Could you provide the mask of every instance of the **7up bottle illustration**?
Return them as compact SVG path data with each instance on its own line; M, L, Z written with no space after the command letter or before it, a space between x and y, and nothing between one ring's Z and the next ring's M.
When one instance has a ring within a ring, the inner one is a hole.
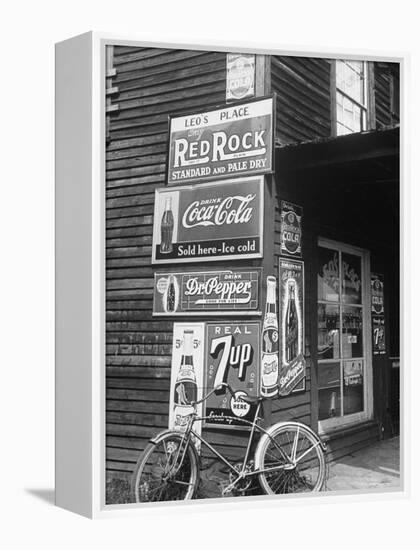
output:
M265 315L263 324L262 337L261 377L261 394L265 397L272 397L276 395L278 391L277 385L279 368L278 345L278 324L276 308L276 278L270 275L267 279L267 294Z
M183 347L180 366L177 377L174 390L174 428L180 430L185 429L188 420L188 416L193 412L193 408L191 402L197 400L197 382L193 362L193 330L186 329L183 334Z

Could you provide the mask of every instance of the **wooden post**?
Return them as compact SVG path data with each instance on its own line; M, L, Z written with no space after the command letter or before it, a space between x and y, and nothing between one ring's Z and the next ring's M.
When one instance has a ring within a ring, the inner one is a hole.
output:
M263 230L264 232L263 243L262 280L263 278L261 301L262 299L262 309L264 315L264 305L266 302L266 284L267 276L272 275L277 276L278 274L275 268L275 255L274 242L275 220L276 189L274 175L265 176L264 195L264 219ZM265 96L271 93L271 56L263 55L256 55L255 88L256 97L260 97ZM272 400L266 400L263 405L264 424L268 426L272 424Z

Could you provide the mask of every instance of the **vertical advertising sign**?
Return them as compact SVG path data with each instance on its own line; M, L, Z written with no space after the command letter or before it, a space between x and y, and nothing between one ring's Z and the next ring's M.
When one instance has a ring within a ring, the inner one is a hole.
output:
M302 223L303 211L302 207L286 201L281 201L281 254L298 258L302 258Z
M252 421L255 413L255 406L243 401L242 397L258 397L260 383L259 358L261 326L259 322L246 323L242 322L235 323L207 323L206 328L206 356L205 389L206 393L226 382L236 391L233 397L225 387L211 396L206 400L205 423L209 426L218 426L222 428L247 428L245 424L241 423L240 419Z
M266 305L262 333L261 364L261 395L265 397L275 397L278 393L279 356L279 338L276 299L276 278L270 275L267 279L267 288Z
M372 323L372 347L373 355L383 355L386 353L384 303L384 278L383 274L379 274L371 273L371 301Z
M216 261L222 259L238 259L261 258L263 253L263 186L264 178L259 176L190 186L162 188L156 190L155 199L152 253L152 264L172 264L176 262L184 262Z
M235 101L254 96L255 94L255 54L246 54L228 53L226 57L227 66L226 89L226 101Z
M305 390L305 372L306 364L304 356L304 265L302 261L279 258L279 297L280 319L280 366L278 383L280 396L288 395L293 391Z
M203 398L203 381L204 323L174 323L171 372L169 422L169 428L181 431L185 430L188 420L188 416L194 411L191 402ZM203 405L198 404L198 414L202 414ZM200 433L200 422L193 427Z

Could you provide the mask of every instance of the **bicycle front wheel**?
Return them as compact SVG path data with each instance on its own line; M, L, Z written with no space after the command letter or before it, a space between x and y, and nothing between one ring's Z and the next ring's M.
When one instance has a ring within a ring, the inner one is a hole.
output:
M137 464L133 473L131 485L132 497L135 502L171 501L176 500L185 500L193 498L198 482L198 459L196 451L191 442L186 442L182 434L175 432L168 432L160 434L146 447Z
M267 494L280 494L309 492L322 490L325 480L326 470L324 453L319 440L311 430L303 424L295 423L278 424L269 432L269 436L263 436L261 443L256 452L256 466L261 471L259 478L261 486Z

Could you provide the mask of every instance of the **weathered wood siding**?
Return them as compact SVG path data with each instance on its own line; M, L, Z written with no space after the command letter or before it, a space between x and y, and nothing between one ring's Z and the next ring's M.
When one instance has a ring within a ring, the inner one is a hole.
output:
M277 129L276 136L282 144L331 136L331 92L330 61L324 59L282 56L271 56L271 90L277 94L276 115Z
M375 111L376 127L378 128L399 123L399 106L397 106L399 99L399 68L398 64L392 63L374 63L374 83Z
M152 224L155 189L165 184L165 166L168 132L168 114L204 108L208 105L225 100L225 54L212 52L115 47L113 64L116 74L109 85L118 88L118 93L112 95L111 104L118 109L110 112L107 152L106 179L106 207L107 229L106 237L107 319L107 416L107 468L109 472L118 473L130 472L149 437L168 425L169 386L173 322L152 319L152 294L154 269L151 264Z

